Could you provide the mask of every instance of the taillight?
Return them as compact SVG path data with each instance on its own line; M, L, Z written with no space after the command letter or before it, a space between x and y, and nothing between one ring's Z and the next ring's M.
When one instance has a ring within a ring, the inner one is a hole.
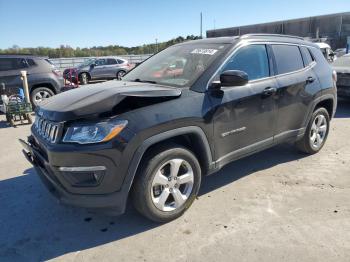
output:
M59 77L62 76L62 72L61 71L57 69L53 69L52 72L53 74Z
M334 69L332 73L332 77L335 83L336 81L337 83L337 73Z

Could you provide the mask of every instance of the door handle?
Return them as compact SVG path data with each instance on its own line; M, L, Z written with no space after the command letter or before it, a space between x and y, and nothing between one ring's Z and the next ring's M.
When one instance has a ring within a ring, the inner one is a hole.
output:
M273 87L268 87L263 90L263 95L266 96L270 96L276 93L277 92L277 88Z
M315 80L315 78L310 76L310 77L307 78L306 82L309 83L313 83Z

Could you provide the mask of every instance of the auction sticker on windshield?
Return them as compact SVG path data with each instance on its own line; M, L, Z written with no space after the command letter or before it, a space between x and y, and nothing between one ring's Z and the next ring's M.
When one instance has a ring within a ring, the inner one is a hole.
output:
M190 53L195 54L202 54L213 55L219 50L215 49L195 49Z

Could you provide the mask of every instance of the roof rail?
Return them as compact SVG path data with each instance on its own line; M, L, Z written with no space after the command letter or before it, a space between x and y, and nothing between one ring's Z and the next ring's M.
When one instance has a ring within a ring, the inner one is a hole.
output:
M304 38L299 36L288 35L280 34L269 34L257 33L254 33L250 34L245 34L239 37L242 38L246 38L250 36L267 36L282 37L293 38L297 39L304 40Z

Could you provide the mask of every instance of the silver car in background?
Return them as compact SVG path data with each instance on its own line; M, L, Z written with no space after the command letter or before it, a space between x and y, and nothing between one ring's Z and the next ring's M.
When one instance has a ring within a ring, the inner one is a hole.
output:
M78 75L80 84L83 85L88 84L92 80L103 80L116 79L114 78L121 79L131 68L131 67L128 61L122 58L118 57L101 57L99 58L91 58L79 65L73 69L77 70ZM64 74L69 73L69 69L64 70Z
M345 54L339 58L333 63L332 64L332 68L336 71L337 75L337 90L338 96L343 97L350 98L350 54Z

